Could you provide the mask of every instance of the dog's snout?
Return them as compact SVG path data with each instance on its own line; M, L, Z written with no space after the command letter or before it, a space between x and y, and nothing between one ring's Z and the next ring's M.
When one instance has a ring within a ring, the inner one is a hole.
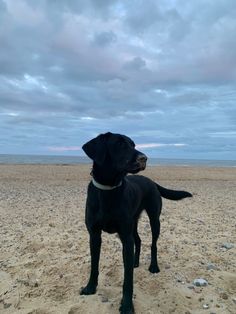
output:
M136 159L138 162L146 162L147 160L147 156L144 154L139 154Z

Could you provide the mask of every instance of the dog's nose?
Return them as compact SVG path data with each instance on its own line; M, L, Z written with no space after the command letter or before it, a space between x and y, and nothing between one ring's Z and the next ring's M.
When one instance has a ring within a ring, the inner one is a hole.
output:
M143 163L147 161L147 156L144 154L138 154L137 158L136 159L137 162L139 162Z

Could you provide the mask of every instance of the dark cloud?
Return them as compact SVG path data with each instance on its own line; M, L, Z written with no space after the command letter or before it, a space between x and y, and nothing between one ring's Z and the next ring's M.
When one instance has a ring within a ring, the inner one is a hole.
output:
M149 29L151 27L157 26L157 32L158 30L159 23L163 20L163 15L160 10L159 5L157 1L143 1L135 0L131 2L126 6L126 17L125 21L132 30L134 32L140 34L145 34L145 31Z
M103 46L101 47L114 43L117 39L117 37L115 33L111 31L107 31L107 32L96 33L94 36L93 42L99 46Z
M4 1L2 0L0 0L0 15L2 18L7 11L7 7Z
M124 64L124 68L128 69L129 70L139 70L145 67L146 65L146 64L145 60L140 57L134 57L132 60L128 61Z

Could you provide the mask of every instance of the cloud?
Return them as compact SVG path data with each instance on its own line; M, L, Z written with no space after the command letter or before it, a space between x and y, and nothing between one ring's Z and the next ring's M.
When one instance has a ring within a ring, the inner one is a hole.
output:
M81 147L75 146L61 146L57 147L51 146L52 147L48 147L48 150L52 152L61 152L76 151L80 151L81 149Z
M129 70L139 70L145 67L146 65L146 61L143 59L139 57L135 57L133 58L131 59L133 60L126 61L125 65L124 63L124 68L128 69Z
M144 149L152 148L169 147L173 146L174 147L182 147L187 145L183 143L167 143L169 144L163 143L146 143L142 144L138 144L135 146L139 149L145 148Z
M138 149L144 149L153 148L166 147L170 146L179 147L186 146L186 144L180 143L167 144L163 143L147 143L143 144L137 144L136 147ZM60 152L77 151L81 151L81 147L79 146L50 146L46 148L51 152Z
M41 152L47 147L80 147L85 141L101 132L112 131L129 135L138 143L165 143L166 146L149 148L150 152L174 153L208 155L214 156L218 150L218 156L227 157L230 153L223 153L229 149L234 153L231 132L235 132L236 100L235 84L236 80L236 43L234 38L236 30L236 9L234 0L205 1L201 0L185 3L181 0L171 1L117 1L109 0L91 1L41 0L37 1L23 0L18 3L12 0L0 0L0 152L20 151L25 152L37 151ZM173 143L185 143L181 150L177 150Z
M0 0L0 15L2 18L7 11L7 7L4 1L2 0Z
M223 132L218 131L220 132L215 132L209 133L210 137L217 138L232 138L230 137L235 138L236 136L236 131L221 131Z
M97 45L103 47L111 44L115 42L116 42L117 38L116 34L114 32L110 31L105 31L107 32L103 32L94 34L93 42Z

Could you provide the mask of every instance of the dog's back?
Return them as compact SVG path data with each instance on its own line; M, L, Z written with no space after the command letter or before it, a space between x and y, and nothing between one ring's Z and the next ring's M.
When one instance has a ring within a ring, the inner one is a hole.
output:
M156 196L157 190L161 196L167 199L172 200L180 200L187 197L192 197L192 194L186 191L177 190L173 190L165 188L151 180L151 179L141 175L130 175L125 178L133 185L135 185L141 189L142 193L145 195L153 194L153 192Z

